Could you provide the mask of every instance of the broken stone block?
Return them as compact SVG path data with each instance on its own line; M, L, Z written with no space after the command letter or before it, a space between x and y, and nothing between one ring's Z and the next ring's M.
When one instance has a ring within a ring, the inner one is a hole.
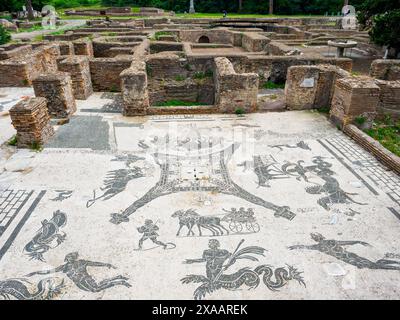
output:
M46 98L48 102L47 105L48 111L51 117L58 118L66 118L73 114L76 110L76 102L73 93L71 76L67 73L63 72L57 72L53 73L43 74L33 80L33 86L36 97L42 97Z
M334 86L336 79L349 76L349 73L338 67L330 65L314 65L310 66L293 66L288 68L285 90L286 100L286 107L291 110L317 109L330 106L334 90Z
M58 63L58 70L69 73L71 77L74 96L77 99L86 100L93 92L89 63L89 58L86 56L70 56L63 60Z
M380 88L375 84L374 79L367 77L350 77L337 80L335 86L330 113L330 119L338 126L342 127L353 122L358 117L363 117L366 123L371 123L376 115L379 98Z
M47 102L45 98L41 97L34 97L20 102L10 109L10 116L14 127L17 131L17 146L22 148L29 147L36 145L42 145L54 134L54 130L50 123L50 117L47 110Z
M125 70L120 74L122 86L123 108L123 115L128 116L145 115L149 106L149 99L147 87L147 79L146 66L145 62L141 61L134 61L131 67Z

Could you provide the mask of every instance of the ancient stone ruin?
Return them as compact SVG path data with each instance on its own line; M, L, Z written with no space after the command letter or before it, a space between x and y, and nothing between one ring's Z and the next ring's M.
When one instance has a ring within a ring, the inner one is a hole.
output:
M183 19L169 17L159 17L163 12L147 8L140 13L148 12L151 17L147 19L96 19L88 21L86 26L68 31L63 34L46 34L43 41L5 45L0 48L0 73L8 76L0 78L0 87L15 87L34 86L36 96L46 98L48 111L51 117L69 118L76 111L76 100L88 100L93 92L111 92L120 94L122 104L118 112L125 116L198 113L244 113L274 110L295 110L329 108L332 121L341 126L352 123L357 116L365 116L369 120L387 113L398 118L400 93L398 60L374 60L369 73L359 77L351 73L356 62L350 54L338 55L329 48L332 43L347 43L358 56L365 55L369 57L381 54L382 50L370 44L368 34L360 31L339 29L337 18L269 19ZM125 8L111 8L105 14L123 15L128 12ZM286 89L271 91L270 86Z

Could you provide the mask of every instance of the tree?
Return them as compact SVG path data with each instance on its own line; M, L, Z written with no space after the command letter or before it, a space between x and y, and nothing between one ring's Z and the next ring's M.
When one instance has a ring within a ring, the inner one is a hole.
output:
M242 4L243 6L242 0L239 0L238 5L238 11L241 12L243 8Z
M369 31L371 39L375 44L387 47L387 57L392 58L396 58L400 51L400 41L399 37L400 31L400 2L397 0L364 0L359 7L360 11L358 13L357 18L362 29Z
M0 45L4 44L10 41L11 40L11 36L9 32L1 25L0 26Z
M373 26L369 33L372 41L378 45L387 46L388 51L387 52L389 58L397 58L400 53L400 9L389 11L383 14L376 15L373 20Z
M269 14L272 15L274 10L274 2L273 0L269 0Z

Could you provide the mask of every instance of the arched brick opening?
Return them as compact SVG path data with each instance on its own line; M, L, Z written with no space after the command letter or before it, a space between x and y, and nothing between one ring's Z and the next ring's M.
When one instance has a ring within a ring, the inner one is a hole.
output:
M198 41L198 43L210 43L210 41L209 37L208 37L204 35L200 37Z

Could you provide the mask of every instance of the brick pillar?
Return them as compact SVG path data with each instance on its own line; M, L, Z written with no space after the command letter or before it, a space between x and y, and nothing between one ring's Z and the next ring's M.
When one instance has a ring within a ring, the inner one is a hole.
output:
M33 80L33 84L35 95L38 97L43 97L47 99L48 103L47 105L50 116L56 118L66 118L73 114L76 110L76 106L75 99L73 95L72 84L71 78L69 74L64 72L57 72L55 73L43 74Z
M400 120L400 81L395 81L375 80L375 82L380 89L379 102L377 110L379 118L383 118L387 115L390 115L393 119Z
M121 72L120 76L121 80L122 91L123 101L123 115L127 116L144 115L147 113L147 109L149 106L149 99L147 87L147 79L146 66L145 62L139 61L134 61L131 66L131 67Z
M94 57L92 41L88 39L84 38L86 39L77 40L73 42L74 50L75 55L85 55L90 57Z
M369 124L375 118L379 99L379 87L377 86L372 78L364 77L350 77L348 78L338 79L336 82L330 113L330 119L336 124L342 127L353 122L358 117L364 117Z
M60 71L67 72L70 74L72 80L73 94L76 99L86 100L93 92L89 63L89 58L86 56L70 56L63 60L58 63L58 68Z
M42 145L55 133L50 123L50 117L47 110L47 102L45 98L39 97L35 97L20 102L10 109L10 116L14 127L17 131L17 145L22 148L26 147L30 147L36 144Z
M216 93L215 98L216 104L221 113L234 113L237 109L241 109L245 112L254 112L257 108L257 100L259 81L259 76L254 73L246 73L240 74L236 73L231 62L227 58L219 57L214 59L215 65L214 80Z

